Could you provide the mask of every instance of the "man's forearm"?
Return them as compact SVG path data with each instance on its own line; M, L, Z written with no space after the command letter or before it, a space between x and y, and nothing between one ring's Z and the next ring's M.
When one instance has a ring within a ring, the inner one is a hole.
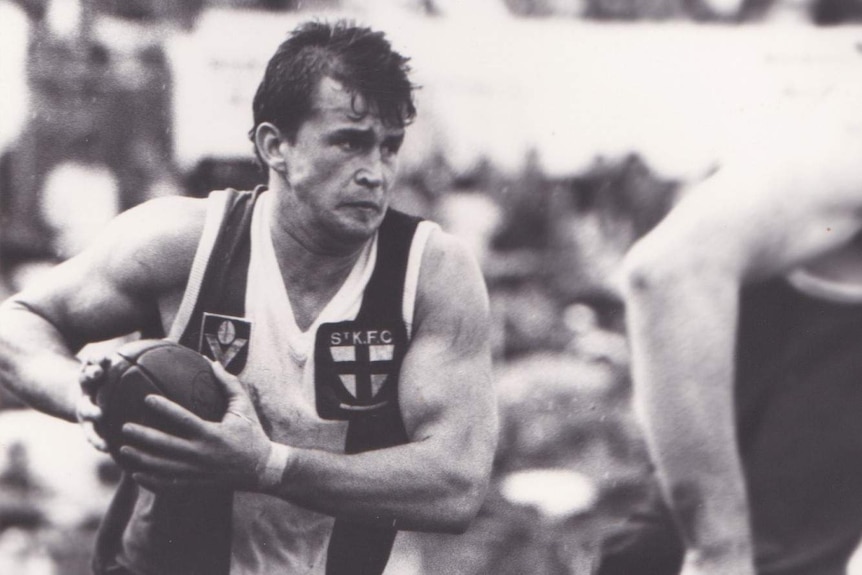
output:
M481 461L473 465L449 464L454 459L451 453L434 455L419 442L352 455L336 454L315 450L288 448L283 453L282 472L277 483L261 488L264 492L326 514L395 527L399 529L459 533L465 530L478 511L487 485L487 477L474 470L487 468ZM432 462L446 460L447 465L438 465Z
M12 299L0 305L0 382L29 405L42 412L70 421L75 421L75 400L78 392L77 377L80 366L53 325L48 321L25 306Z
M753 574L752 548L745 483L737 447L733 395L733 372L737 303L737 287L731 282L705 280L702 276L687 273L662 277L661 273L641 270L632 276L628 292L627 314L632 346L635 399L665 494L689 551L688 560L703 568L694 572Z

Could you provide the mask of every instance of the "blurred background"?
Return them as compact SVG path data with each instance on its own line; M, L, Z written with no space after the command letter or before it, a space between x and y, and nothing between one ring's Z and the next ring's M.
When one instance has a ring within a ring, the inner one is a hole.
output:
M479 518L464 536L405 534L399 538L388 575L476 574L589 574L603 540L617 532L627 514L656 496L640 435L629 408L628 356L615 274L625 249L660 220L688 183L707 175L725 155L751 140L758 131L801 117L825 115L842 122L857 122L862 98L862 0L239 0L0 0L0 300L39 278L40 272L80 251L111 217L135 204L164 195L201 196L225 186L247 189L262 181L246 134L251 125L250 102L268 58L289 30L308 16L349 16L387 32L397 49L412 57L419 112L405 145L396 207L434 219L472 246L484 269L492 301L495 365L502 429L492 488ZM114 465L87 446L75 426L32 413L6 392L0 392L0 574L86 574L95 530L119 475Z

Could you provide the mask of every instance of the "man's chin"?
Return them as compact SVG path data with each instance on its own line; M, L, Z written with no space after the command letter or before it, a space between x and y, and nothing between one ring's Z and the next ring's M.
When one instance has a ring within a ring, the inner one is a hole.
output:
M345 243L361 243L370 239L379 228L382 223L385 212L384 213L368 211L363 210L361 214L353 215L348 218L343 218L338 222L337 233L339 240Z

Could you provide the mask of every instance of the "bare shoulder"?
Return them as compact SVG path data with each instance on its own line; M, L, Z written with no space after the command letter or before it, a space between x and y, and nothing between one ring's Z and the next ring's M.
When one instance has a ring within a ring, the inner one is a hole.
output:
M417 295L416 320L417 327L421 327L422 323L438 325L452 319L467 320L481 324L484 329L488 321L488 297L485 283L478 262L468 248L457 238L439 229L435 229L430 235L422 257Z
M645 260L647 265L696 266L701 269L713 263L727 273L745 277L776 273L811 261L846 245L862 230L862 172L858 168L862 159L862 136L849 130L800 124L754 140L728 159L708 178L690 185L678 204L658 227L635 246L629 258Z
M207 205L206 200L182 197L165 197L146 202L119 215L106 231L107 238L122 240L130 245L152 245L157 248L172 244L181 249L195 245L201 233L205 220Z
M119 246L126 249L125 255L134 256L135 260L147 266L162 270L169 263L190 264L206 219L206 201L201 199L178 197L153 199L119 216L112 229L108 233L109 238L115 234Z
M758 158L762 158L763 170L771 185L768 190L775 194L784 192L801 203L803 208L824 212L831 210L849 210L857 216L862 215L862 172L859 168L862 163L862 126L846 118L828 118L818 121L819 115L791 125L771 136L758 138L754 143L764 150L760 155L748 154L748 172L756 168Z
M206 200L181 197L169 197L152 200L131 209L118 216L82 257L84 261L101 267L116 278L119 282L132 281L157 288L174 284L188 274L206 217Z
M151 228L155 235L173 235L173 240L186 235L199 235L203 225L207 203L207 199L192 198L180 196L170 196L147 201L121 214L117 219L123 219L127 223L133 223Z

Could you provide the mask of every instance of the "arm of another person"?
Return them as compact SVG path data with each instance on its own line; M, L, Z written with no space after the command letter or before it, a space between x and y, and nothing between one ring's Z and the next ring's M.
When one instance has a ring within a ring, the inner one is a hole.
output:
M862 213L862 146L855 140L838 147L802 139L799 150L771 156L767 148L723 169L693 189L660 225L632 248L625 261L627 317L632 352L635 405L645 426L648 443L667 499L687 547L686 573L754 575L753 554L746 487L737 446L734 406L734 364L739 292L742 285L755 279L777 275L847 244L859 232Z
M45 413L71 421L76 420L76 405L81 395L78 379L81 364L73 355L85 344L131 333L152 320L147 314L157 313L160 294L181 290L189 269L203 221L203 202L181 198L168 198L147 203L122 214L110 223L87 250L50 270L31 287L5 301L0 307L0 381L28 404Z
M497 413L491 382L488 302L483 279L473 257L450 236L436 231L429 239L421 268L412 341L402 366L399 394L401 409L410 442L404 445L351 455L290 447L281 463L284 468L270 485L260 480L267 454L277 451L263 433L253 409L236 380L218 369L232 402L222 423L207 423L161 397L148 397L151 406L186 427L188 441L136 425L125 426L130 445L123 448L124 454L144 470L134 476L143 485L157 490L179 484L222 483L237 489L264 492L329 515L352 518L405 529L452 532L462 532L477 513L488 485L497 436Z

